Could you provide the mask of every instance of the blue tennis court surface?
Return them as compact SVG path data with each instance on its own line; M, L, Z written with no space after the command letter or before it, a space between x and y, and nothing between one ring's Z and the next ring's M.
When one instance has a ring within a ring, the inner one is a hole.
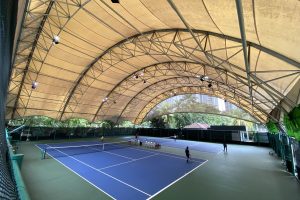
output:
M73 143L50 144L42 144L36 145L41 149L55 147L60 147L47 152L49 155L69 169L114 199L134 200L149 199L188 174L197 168L207 160L199 159L192 159L192 161L187 163L185 157L161 152L154 150L143 149L135 147L120 148L112 149L107 151L97 150L93 147L94 151L87 151L81 154L76 152L77 148L59 148L61 147L65 147L81 145L96 145L101 143L99 142L71 142Z
M223 148L222 144L210 143L195 141L181 140L177 139L165 138L151 137L139 136L139 139L142 141L151 141L160 143L163 146L171 147L176 148L184 149L188 146L190 150L192 150L211 153L218 153L222 151L224 149ZM129 136L131 137L125 137L129 139L134 138L135 137Z

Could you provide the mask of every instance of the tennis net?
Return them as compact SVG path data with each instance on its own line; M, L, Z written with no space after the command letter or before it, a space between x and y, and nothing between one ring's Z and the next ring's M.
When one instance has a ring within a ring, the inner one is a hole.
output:
M134 144L130 141L121 141L123 142L108 143L92 144L86 145L82 145L62 146L47 146L42 149L42 157L43 159L51 157L57 158L55 157L64 157L76 155L94 153L103 151L107 151L117 149L132 147Z

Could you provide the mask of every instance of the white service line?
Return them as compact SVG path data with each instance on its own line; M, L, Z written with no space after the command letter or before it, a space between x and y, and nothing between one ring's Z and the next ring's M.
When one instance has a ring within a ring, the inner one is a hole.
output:
M207 159L206 161L205 161L195 168L189 172L185 174L179 178L168 185L154 194L155 195L150 196L147 200L149 200L156 196L161 192L169 187L183 178L188 175L192 172L197 169L208 161Z
M177 182L192 172L197 169L208 161L209 160L206 160L198 166L189 172L185 174L165 187L157 192L151 196L151 195L120 180L100 170L102 170L111 167L112 167L128 163L133 162L137 160L143 159L157 155L160 155L175 158L184 160L187 158L178 155L178 156L175 155L173 156L163 152L161 153L156 153L149 156L143 157L138 159L134 159L126 162L113 165L99 169L97 169L77 159L62 152L58 150L60 152L70 157L93 169L110 177L134 189L150 197L147 200L153 199L152 198L157 195L161 192ZM146 152L153 153L156 151L151 150L135 148L136 147L128 147L128 148L136 150ZM77 174L77 173L52 156L50 155L53 158L72 171ZM108 195L108 194L96 186L91 183L94 186L103 192ZM190 161L200 162L202 162L197 160L192 160ZM85 180L90 183L90 182L83 178ZM108 153L112 153L110 152L105 152ZM48 146L50 145L45 144ZM83 176L78 175L81 177ZM116 198L111 197L114 199Z
M120 180L100 170L81 161L72 156L70 156L67 154L58 150L59 149L54 149L56 150L63 154L67 155L67 157L69 157L91 168L91 169L95 169L94 170L99 172L119 182L132 188L135 190L136 190L148 196L152 196L151 195L135 187Z
M179 159L186 160L186 158L178 155L178 156L175 155L173 156L166 153L156 153L159 155L170 157ZM152 153L156 151L147 150L145 149L141 149L129 147L131 149L133 149L146 152L152 152ZM200 162L202 161L192 160L191 158L191 161Z
M190 150L197 151L203 153L217 154L216 153L216 152L207 151L203 150L192 149ZM181 149L183 148L172 146L167 146L167 145L164 147L177 149ZM189 147L193 147L198 145L199 144L196 144L192 145L188 145Z
M64 164L64 163L52 156L53 155L47 154L51 157L58 162L71 171L80 177L93 186L102 192L110 197L114 200L118 200L112 196L97 186L88 180L84 177L82 176L78 173L74 171L69 167ZM44 150L38 146L37 145L36 143L35 146L39 148L40 150ZM48 144L47 146L49 146Z
M133 162L144 159L158 155L160 154L153 154L148 156L147 156L136 159L134 159L130 161L123 162L118 164L112 165L98 169L101 170L117 166Z
M224 151L220 150L217 154L219 154Z
M133 158L125 156L115 153L114 153L107 151L103 150L105 151L100 151L108 154L110 154L114 155L125 158L132 160L136 160Z

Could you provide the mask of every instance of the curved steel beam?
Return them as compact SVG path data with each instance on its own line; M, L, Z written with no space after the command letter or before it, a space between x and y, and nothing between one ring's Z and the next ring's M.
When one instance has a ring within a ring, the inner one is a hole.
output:
M21 91L22 91L25 79L30 65L31 59L32 61L33 54L38 42L39 38L41 34L46 21L50 12L55 1L50 1L44 16L43 15L43 19L42 19L36 35L34 42L33 41L32 47L27 59L26 65L24 69L24 73L21 81L20 86L18 93L16 97L16 100L14 104L12 115L12 120L15 116L15 114L17 107L19 98L20 98ZM27 9L26 7L25 9ZM24 24L24 21L23 22Z
M246 42L246 36L244 24L244 16L243 12L242 3L240 0L236 0L236 5L238 17L240 31L242 42L244 57L245 66L247 73L248 85L250 96L253 102L252 93L252 89L250 75L250 46L248 51ZM248 52L247 54L247 50Z
M14 115L17 108L18 100L22 91L24 82L28 71L29 71L29 66L31 61L34 57L33 56L35 49L38 45L38 41L41 34L44 26L48 17L51 16L50 13L55 2L57 1L53 0L48 1L50 2L45 12L46 13L41 14L43 15L43 19L42 19L40 24L34 41L33 40L32 48L29 55L28 56L26 65L24 69L24 76L23 74L21 85L19 89L17 97L15 97L16 100L13 109L12 117L10 118L14 118ZM60 31L59 29L58 36L60 33L71 19L73 18L73 16L77 14L79 10L83 8L86 4L90 2L92 0L87 0L87 1L79 5L78 3L78 9L74 11L72 15L67 17L67 22L61 27L59 27ZM44 62L50 50L51 49L49 49L46 54L46 56L43 61ZM61 17L63 16L59 16L59 14L54 15L57 17ZM25 20L23 20L22 24L23 26L23 24ZM27 7L24 8L27 9ZM40 72L36 73L39 74L39 73Z
M226 76L231 76L229 77L236 79L234 78L239 77L240 79L244 79L247 80L246 78L240 75L233 72L229 72L222 68L214 66L208 65L209 64L204 65L203 63L188 61L166 61L168 62L163 62L150 65L147 66L135 71L126 77L122 80L110 91L106 97L110 98L109 97L123 82L127 81L127 79L131 77L135 74L140 71L145 70L148 68L154 67L159 65L168 64L174 64L172 63L179 64L198 64L203 66L201 67L211 67L212 69L222 71L223 73L227 73ZM101 103L92 121L94 121L97 116L99 113L105 102L101 102ZM241 82L242 84L246 85L246 81L245 83ZM231 73L233 76L230 75ZM259 93L258 91L255 92ZM123 109L122 113L124 111ZM242 68L241 70L243 71ZM244 71L246 72L245 69ZM156 83L152 84L153 85ZM235 76L237 77L233 77Z
M237 103L228 98L226 98L226 100L248 113L250 115L257 120L261 122L264 122L264 120L259 117L252 114L246 110ZM169 93L171 91L175 91L173 90L183 88L181 87L177 87L179 88L174 88L170 90L164 92L158 95L149 101L149 103L155 99L159 96L165 94L165 93ZM165 100L171 97L167 97L153 106L145 115L141 121L145 120L144 119L147 115L152 109L153 108L160 103ZM141 113L145 108L148 104L143 108L142 108L138 115L137 116L134 121L134 123L138 123L136 122ZM189 93L185 92L180 94L198 94L198 92ZM207 94L207 95L216 97L220 98L219 97L218 95L212 95L208 93ZM197 88L198 87L192 86L183 86L184 87L194 88L193 87ZM265 113L267 117L270 114ZM204 92L203 94L205 94Z
M132 98L133 101L134 99L138 94L143 92L146 89L153 85L155 85L155 84L165 80L167 80L169 79L166 79L162 80L158 82L152 84L145 88ZM117 120L118 121L124 111L131 102L131 99L122 111L120 115ZM263 97L263 96L260 92L255 89L252 89L256 92L261 96ZM98 114L100 109L98 109L97 113L94 118L94 119L96 118ZM198 63L190 62L183 62L186 63L196 64ZM261 104L263 104L267 107L272 108L270 107L264 103ZM173 77L170 79L175 78L180 78L180 76L178 77ZM262 108L258 109L262 112L263 109ZM234 73L233 74L240 77L239 75ZM242 78L246 80L246 78L245 77L241 77ZM227 72L223 69L220 69L225 72ZM225 83L217 82L223 84ZM110 93L111 94L113 91L110 92ZM136 70L135 74L137 72ZM243 84L246 85L246 83ZM243 97L244 99L246 98L244 97ZM235 77L230 77L233 78ZM122 79L125 80L127 79ZM235 89L238 90L240 89ZM192 78L191 76L190 78ZM194 76L193 78L195 78ZM123 82L122 80L121 82ZM273 105L275 105L274 103Z
M166 79L161 80L156 82L152 84L147 86L148 87L143 88L143 90L139 91L135 96L130 99L130 100L126 105L119 116L116 122L118 122L123 113L131 102L140 94L145 90L149 88L154 86L155 85L160 83L163 82L174 79L183 78L191 78L191 76L176 76L178 77L173 77ZM94 118L95 120L96 115Z
M258 121L263 122L265 121L259 117L252 114L248 111L242 107L236 102L231 100L232 99L225 99L227 100L231 103L233 104L247 113L251 116ZM141 121L145 120L144 119L151 110L157 105L163 101L167 99L171 97L168 97L168 98L162 99L162 101L160 101L151 108L145 115ZM152 101L159 96L174 90L174 89L171 89L171 90L164 92L160 94L151 100L150 102ZM179 93L179 95L186 94L198 94L198 92L186 92L182 93ZM215 97L220 98L218 95L212 95L208 93L202 93L204 94ZM146 107L147 105L142 109L141 109L140 113L136 116L138 117ZM175 90L178 89L182 88L180 87L176 88L175 87ZM135 120L135 124L136 122L138 118L136 118ZM195 86L190 86L190 88L192 88ZM185 85L184 87L186 87Z
M119 116L117 120L117 123L121 117L122 116L124 112L131 103L131 102L135 100L138 95L139 95L149 88L155 85L160 83L161 82L165 82L169 80L174 79L183 78L196 79L196 77L186 76L177 76L179 77L174 77L162 80L161 80L150 85L145 88L139 92L133 97L131 99L126 105ZM230 90L231 87L232 91L239 91L239 89L233 88L234 87L222 83L222 82L215 81L213 82L218 83L222 85L226 85ZM260 108L260 106L256 105L254 107L259 110L259 111L267 115L269 114L265 112L264 109ZM247 97L242 94L240 94L239 92L235 94L237 95L246 101Z
M127 41L132 39L137 38L140 36L157 32L190 32L186 29L161 29L159 30L153 30L142 33L137 34L120 41L110 47L102 53L89 64L85 67L85 69L81 74L68 96L65 104L61 113L60 119L61 119L69 103L69 102L78 86L84 77L94 65L94 64L110 51L114 48L119 46L126 42ZM279 53L267 48L257 44L247 41L247 45L251 46L257 49L273 56L288 63L297 67L300 68L300 63ZM230 36L225 35L213 32L201 30L191 29L195 33L199 33L207 35L211 35L216 37L225 39L240 43L242 43L241 39Z
M165 61L167 62L162 62L149 65L142 68L136 71L135 71L127 76L123 79L116 85L114 87L107 95L106 97L109 97L115 90L117 88L129 78L137 74L137 72L145 70L148 68L153 67L158 65L171 64L175 63L190 64L195 64L204 65L204 63L193 62L181 61ZM101 102L101 103L95 114L95 115L92 121L94 121L99 112L100 111L104 104L104 102ZM224 68L223 70L225 71Z

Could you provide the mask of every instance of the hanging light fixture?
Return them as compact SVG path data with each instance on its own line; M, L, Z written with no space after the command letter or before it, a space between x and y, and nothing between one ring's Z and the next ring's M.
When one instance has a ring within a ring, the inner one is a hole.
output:
M102 101L103 102L107 102L108 98L109 97L105 97Z
M38 85L39 84L35 81L32 82L32 87L31 85L32 89L36 89Z
M200 75L200 79L203 83L203 81L208 81L209 79L209 77L204 75L202 75L201 77Z
M53 44L59 44L59 40L60 40L59 36L55 35L54 37L53 35Z

